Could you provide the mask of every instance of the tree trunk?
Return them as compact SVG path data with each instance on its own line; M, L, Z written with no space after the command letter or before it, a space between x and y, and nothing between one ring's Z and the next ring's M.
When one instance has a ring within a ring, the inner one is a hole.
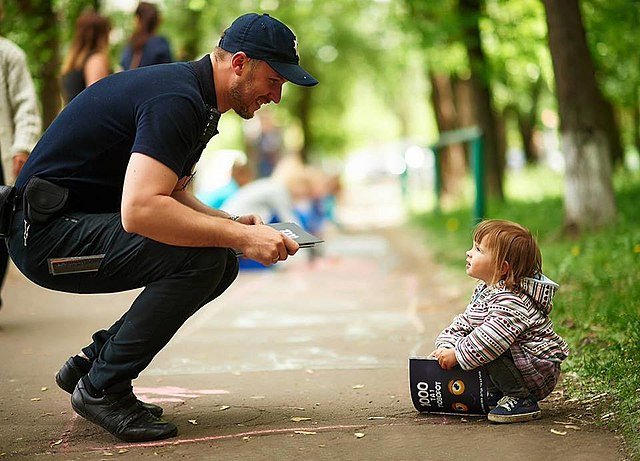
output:
M464 24L464 39L470 64L472 89L473 87L475 113L478 124L483 133L485 166L486 175L485 184L490 195L503 201L502 179L504 168L504 152L500 151L495 112L492 107L491 92L489 85L489 68L482 48L479 28L480 0L460 0L461 17Z
M455 101L456 112L458 120L459 127L467 127L475 125L478 123L473 109L473 91L471 81L468 79L455 79L453 82Z
M40 99L42 106L43 129L47 128L59 112L61 105L60 90L58 77L60 67L59 48L58 23L52 0L19 0L18 4L21 12L31 18L36 19L33 34L41 43L40 64L36 76L43 80L40 90Z
M438 129L440 133L458 128L458 124L452 85L449 77L445 75L436 75L430 72L431 89L431 99L435 112ZM455 194L459 191L458 185L460 180L464 175L466 169L465 154L464 147L460 144L453 144L437 152L441 157L441 167L443 192L448 195Z
M541 92L543 87L543 79L539 76L531 88L531 106L527 113L520 109L516 109L516 113L519 131L521 136L525 158L528 164L532 164L537 163L539 156L538 148L534 140L534 129L536 125L537 119L538 106Z
M610 153L612 165L620 165L623 163L624 155L624 149L620 137L619 125L615 115L615 111L613 105L610 101L603 99L604 105L604 109L602 114L604 121L607 138L610 148Z
M473 107L473 89L470 79L466 79L454 78L452 82L454 91L455 106L458 122L459 128L477 126L478 124ZM471 151L469 144L465 144L463 147L465 151L465 163L468 168Z
M612 222L616 214L616 208L612 184L612 149L606 116L606 104L596 82L594 66L588 49L578 0L543 0L545 5L550 48L555 76L560 117L562 145L566 163L565 197L565 225L567 230L578 232L584 229L601 227Z
M530 114L524 114L518 110L516 114L518 123L518 126L522 141L524 155L527 164L533 164L537 162L538 156L533 138L533 126L530 120Z

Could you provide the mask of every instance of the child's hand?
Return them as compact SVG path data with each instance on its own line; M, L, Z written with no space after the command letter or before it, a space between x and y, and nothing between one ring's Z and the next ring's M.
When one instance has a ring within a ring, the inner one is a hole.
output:
M443 369L447 370L451 369L458 364L455 354L455 349L437 349L430 354L437 359L439 364Z

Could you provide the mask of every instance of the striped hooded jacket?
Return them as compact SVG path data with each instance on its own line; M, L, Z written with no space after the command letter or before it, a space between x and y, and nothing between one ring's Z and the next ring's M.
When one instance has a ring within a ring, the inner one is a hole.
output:
M556 385L560 374L560 364L569 354L567 343L553 330L553 324L549 317L553 306L552 299L559 285L541 274L535 278L523 278L518 293L509 291L503 281L488 287L484 282L478 284L464 313L456 316L450 326L443 331L436 340L436 348L454 348L457 361L463 369L468 370L480 367L494 360L508 350L511 351L515 364L521 373L528 388L537 399L541 400L550 394Z

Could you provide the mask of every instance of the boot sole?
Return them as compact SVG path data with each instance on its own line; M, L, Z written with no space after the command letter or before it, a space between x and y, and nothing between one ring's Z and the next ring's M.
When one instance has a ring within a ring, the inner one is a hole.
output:
M541 411L536 411L534 412L515 415L498 415L489 413L487 416L488 420L495 423L510 423L525 422L533 420L539 419L541 415Z

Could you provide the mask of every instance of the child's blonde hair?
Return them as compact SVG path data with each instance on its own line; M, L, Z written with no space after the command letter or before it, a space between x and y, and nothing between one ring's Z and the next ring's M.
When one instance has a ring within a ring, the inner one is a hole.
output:
M529 230L519 224L504 220L485 220L478 224L473 235L474 242L481 243L494 255L494 270L493 283L502 279L509 290L517 290L523 277L534 277L542 271L542 258L540 250L534 238ZM505 261L509 264L506 274L502 274L502 268Z

